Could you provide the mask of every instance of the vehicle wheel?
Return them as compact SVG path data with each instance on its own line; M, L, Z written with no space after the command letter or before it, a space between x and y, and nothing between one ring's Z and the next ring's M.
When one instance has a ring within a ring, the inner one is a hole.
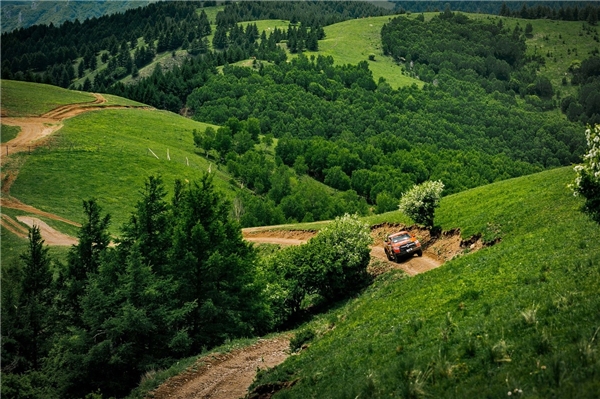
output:
M399 255L398 254L395 258L395 261L398 263L400 263L402 259L403 258Z
M391 261L395 260L394 259L387 251L384 251L388 260Z
M423 256L423 252L421 248L417 253L418 256L421 257Z

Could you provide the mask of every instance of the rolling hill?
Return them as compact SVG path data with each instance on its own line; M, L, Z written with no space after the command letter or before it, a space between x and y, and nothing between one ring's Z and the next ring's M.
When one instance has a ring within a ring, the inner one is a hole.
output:
M161 174L170 190L175 179L191 181L210 168L211 163L196 154L192 134L194 129L202 131L209 125L193 121L172 113L151 109L129 100L107 95L105 109L98 112L90 112L62 121L63 126L40 147L30 153L16 154L14 159L9 157L8 169L13 164L19 164L18 176L10 188L11 194L28 204L72 220L80 220L82 199L97 198L108 213L113 215L113 231L117 232L120 225L125 221L137 198L137 189L142 187L144 179L151 174ZM20 82L2 81L3 117L17 116L26 121L26 116L40 115L58 105L89 101L94 98L88 93L78 93L51 86ZM216 184L222 188L227 188L229 177L212 167L218 176Z
M476 232L502 239L497 245L457 258L430 272L410 278L395 274L384 275L362 294L304 326L300 331L311 330L318 336L297 356L292 356L278 368L262 373L255 385L294 380L293 387L279 392L277 398L332 397L498 397L523 394L529 397L596 397L600 385L597 340L599 327L600 231L596 225L579 212L580 200L574 198L565 186L575 177L571 168L562 168L481 187L444 198L436 218L444 229L460 227L464 237Z

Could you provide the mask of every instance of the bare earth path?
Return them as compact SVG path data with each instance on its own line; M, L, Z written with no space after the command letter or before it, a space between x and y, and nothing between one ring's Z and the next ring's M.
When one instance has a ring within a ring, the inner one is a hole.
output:
M34 225L38 226L41 235L44 240L46 245L61 246L69 246L77 244L78 240L75 238L62 233L49 226L48 224L37 218L32 217L28 216L16 216L17 220L25 224L30 227L33 227Z
M422 273L440 266L444 261L426 250L423 257L412 257L400 263L392 262L388 260L383 249L381 236L386 234L386 232L382 232L380 228L375 228L372 233L375 243L371 251L371 256L378 259L386 264L386 270L395 269L401 269L411 276ZM316 233L309 231L289 231L252 228L243 230L244 238L249 241L259 243L268 243L277 244L282 246L299 245L309 240ZM389 227L387 234L399 229L398 227Z
M8 167L8 162L13 154L32 150L45 143L45 139L63 126L62 121L86 112L109 109L143 108L152 109L148 107L139 107L116 105L103 106L107 101L101 94L93 93L95 100L87 103L68 104L54 109L40 116L16 117L11 117L2 113L2 124L21 128L19 135L1 146L0 152L1 178L2 184L0 202L0 208L15 209L71 224L80 227L80 224L54 214L42 211L32 206L24 204L10 196L10 187L17 177L21 165L14 162ZM71 245L76 239L59 232L38 219L34 218L22 219L16 218L30 226L32 222L39 226L42 237L48 245ZM23 226L3 214L0 223L8 230L19 236L23 237ZM27 233L25 229L25 238Z
M148 395L149 398L160 399L190 399L194 398L211 399L237 399L245 396L248 388L254 379L258 368L263 369L274 367L284 361L288 357L289 341L288 337L280 337L264 340L260 340L254 345L225 354L214 354L198 360L196 364L186 372L170 379Z

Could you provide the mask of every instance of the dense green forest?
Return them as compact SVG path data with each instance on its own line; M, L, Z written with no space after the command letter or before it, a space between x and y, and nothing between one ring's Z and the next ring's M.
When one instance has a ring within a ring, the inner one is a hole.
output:
M539 19L544 18L557 20L576 21L593 21L598 15L599 7L596 2L586 1L566 1L562 0L554 1L443 1L425 1L393 1L396 10L402 12L438 12L443 11L447 7L453 10L474 13L492 14L510 17L515 17L529 19Z

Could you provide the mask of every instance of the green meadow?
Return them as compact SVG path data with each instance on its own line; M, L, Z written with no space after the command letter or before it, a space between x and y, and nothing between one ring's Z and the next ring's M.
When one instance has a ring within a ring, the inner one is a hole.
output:
M105 211L113 216L112 232L116 233L121 224L126 221L137 200L145 179L150 175L162 175L168 190L172 190L174 179L193 181L208 170L210 162L196 154L193 142L193 129L204 130L208 125L190 120L169 112L133 109L107 110L86 113L65 121L63 128L56 133L49 147L38 148L32 155L19 155L27 158L11 190L11 194L25 203L79 222L82 218L82 200L96 198ZM210 170L216 173L216 183L219 188L227 190L229 178L218 170L213 163Z
M582 202L565 187L575 177L572 168L561 168L470 190L443 198L436 220L445 229L460 227L465 237L478 232L502 239L498 244L457 258L430 272L407 279L401 272L383 275L361 295L316 318L297 331L312 330L317 336L300 355L291 357L273 370L261 373L257 384L279 381L298 381L291 389L281 391L276 398L334 397L506 397L508 392L525 397L595 397L600 390L600 358L598 354L597 337L600 323L600 229L578 210Z
M483 14L466 14L469 18L478 19L486 19L497 22L501 20L504 26L513 29L518 24L524 31L528 23L532 25L533 30L531 36L526 36L527 55L541 55L545 63L540 68L540 73L550 79L556 91L560 91L562 97L569 95L576 95L578 88L570 85L569 68L592 56L592 52L597 52L600 48L600 43L597 39L600 28L581 21L564 21L541 19L528 19L501 17ZM425 20L431 19L436 13L425 13ZM563 85L563 77L567 77L567 82Z
M19 127L5 125L1 124L3 125L0 125L0 143L5 143L13 139L17 136L20 131Z
M8 80L0 80L1 92L1 101L3 114L7 116L38 116L60 106L68 104L77 103L93 102L95 99L91 93L80 92L59 88L55 86L28 82L20 82ZM30 94L35 92L35 97Z
M394 88L415 84L422 88L423 82L402 74L403 69L390 57L383 55L380 35L382 26L394 16L382 16L350 20L324 27L326 35L325 39L319 41L319 52L305 52L306 56L317 55L332 56L338 65L349 64L356 64L362 61L367 61L376 83L382 76ZM374 62L368 59L372 53L375 57Z

